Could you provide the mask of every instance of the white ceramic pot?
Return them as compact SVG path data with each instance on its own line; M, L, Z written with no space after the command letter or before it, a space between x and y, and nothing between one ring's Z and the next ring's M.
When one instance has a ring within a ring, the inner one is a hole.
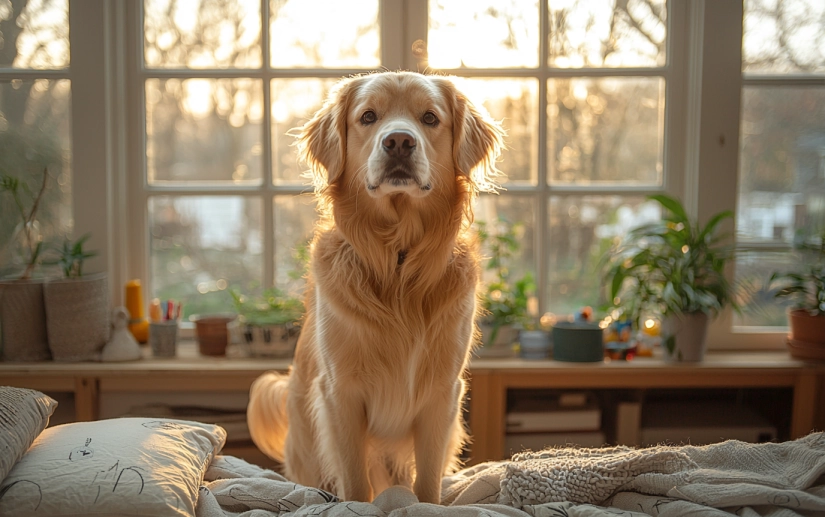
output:
M519 330L510 325L502 325L496 330L492 325L483 322L478 324L481 332L481 346L475 349L475 354L480 357L510 357L514 356L513 343L518 340Z
M698 362L703 361L707 346L707 335L709 323L709 318L708 314L701 312L690 313L672 314L664 318L661 326L662 346L667 360L679 362Z
M250 354L256 357L291 358L300 334L300 326L293 323L288 323L281 325L245 325L241 326L242 340L249 346Z

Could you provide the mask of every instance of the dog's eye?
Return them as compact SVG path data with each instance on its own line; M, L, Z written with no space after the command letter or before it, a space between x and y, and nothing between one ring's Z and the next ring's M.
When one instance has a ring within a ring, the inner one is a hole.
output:
M362 114L360 120L362 124L367 125L374 123L377 119L377 116L375 112L370 109Z
M427 111L422 118L422 122L427 125L433 126L437 125L439 121L437 116L431 111Z

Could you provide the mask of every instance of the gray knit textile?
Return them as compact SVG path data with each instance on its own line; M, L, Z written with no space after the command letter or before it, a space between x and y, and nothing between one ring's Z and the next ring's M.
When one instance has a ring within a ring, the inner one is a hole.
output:
M57 405L55 400L38 391L6 386L0 386L0 481L3 480L28 449L34 440L48 425L49 419Z
M660 446L642 449L619 447L599 449L552 449L539 452L518 454L505 464L500 483L499 503L521 508L530 505L562 501L639 510L644 507L645 494L662 506L669 503L665 498L716 509L767 507L789 510L782 515L796 515L795 511L825 513L825 433L814 433L798 440L782 443L751 444L733 440L706 446ZM622 504L617 506L621 494Z

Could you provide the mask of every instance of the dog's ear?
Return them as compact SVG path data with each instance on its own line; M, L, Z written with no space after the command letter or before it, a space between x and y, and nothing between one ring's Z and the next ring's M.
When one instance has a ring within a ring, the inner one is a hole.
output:
M499 123L491 119L483 109L477 107L449 81L449 90L453 107L453 154L455 167L459 173L468 177L476 189L480 191L495 192L498 187L496 179L500 175L495 163L504 146L503 140L505 132Z
M347 116L349 101L353 87L353 79L344 79L335 85L329 94L322 108L303 126L297 129L295 133L300 158L309 165L314 185L319 189L335 182L343 171L346 159Z

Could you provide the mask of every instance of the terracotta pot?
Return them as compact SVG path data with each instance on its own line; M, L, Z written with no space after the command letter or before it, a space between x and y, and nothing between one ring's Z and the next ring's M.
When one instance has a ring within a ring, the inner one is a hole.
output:
M196 315L191 317L190 320L195 323L196 335L200 354L208 356L225 356L230 334L229 332L228 325L237 319L235 315L225 314L216 314L214 315Z
M662 344L667 360L679 362L698 362L703 361L707 346L707 335L709 323L709 318L707 314L702 312L671 314L664 318L661 326Z
M30 362L51 360L51 354L47 338L46 319L42 280L14 280L12 281L0 281L0 343L2 343L2 356L4 361L23 361Z
M825 314L820 314L813 316L805 310L799 309L789 311L788 315L790 328L790 336L794 341L809 343L818 343L825 346Z
M84 361L97 359L110 337L111 327L108 284L106 275L102 273L75 278L49 281L44 284L44 297L47 319L48 343L55 361Z

